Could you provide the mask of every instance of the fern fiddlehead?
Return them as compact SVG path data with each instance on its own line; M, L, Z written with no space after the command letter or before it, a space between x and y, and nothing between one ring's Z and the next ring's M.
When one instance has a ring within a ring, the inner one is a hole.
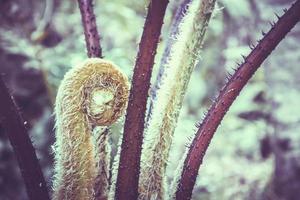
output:
M114 64L99 58L91 58L73 68L67 73L62 81L57 94L55 110L56 118L55 167L54 194L54 199L59 200L66 199L70 200L77 199L93 199L95 194L94 187L98 173L98 168L104 166L99 166L96 162L99 158L95 158L96 155L107 155L105 154L96 154L92 136L94 127L99 126L108 126L115 122L124 112L127 105L128 93L128 81L126 77Z

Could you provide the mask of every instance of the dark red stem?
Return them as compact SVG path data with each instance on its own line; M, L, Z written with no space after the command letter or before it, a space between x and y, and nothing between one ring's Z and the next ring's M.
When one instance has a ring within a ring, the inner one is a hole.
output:
M81 14L83 27L84 27L84 31L86 43L86 45L88 53L88 57L98 57L102 58L102 51L100 43L100 38L97 30L96 19L93 10L92 0L78 0L78 2Z
M29 199L34 200L50 200L49 195L47 189L46 183L44 178L36 155L35 150L30 139L27 131L25 127L25 123L18 111L17 107L12 98L1 77L0 78L0 92L1 96L0 101L0 123L1 127L5 130L15 153L25 185Z
M140 160L145 118L145 113L152 69L154 64L154 60L165 13L168 2L168 0L152 0L149 5L147 15L141 40L134 70L132 83L124 128L124 134L121 149L120 160L116 186L116 199L133 200L137 199L138 195L138 185L140 169Z
M217 128L231 105L245 85L262 63L269 55L286 35L295 25L300 19L300 0L298 0L293 5L278 21L245 59L244 63L237 69L232 77L228 81L224 88L220 91L219 95L210 108L207 114L202 122L199 126L199 128L191 145L184 163L184 165L180 181L177 188L176 195L176 200L191 200L192 192L201 163L211 140Z

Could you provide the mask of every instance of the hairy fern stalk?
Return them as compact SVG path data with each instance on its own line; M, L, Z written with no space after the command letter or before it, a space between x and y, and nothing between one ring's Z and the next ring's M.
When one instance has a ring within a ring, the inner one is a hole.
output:
M154 105L146 131L145 141L143 149L141 169L141 178L139 184L139 199L165 199L165 171L173 134L175 129L179 113L191 74L200 57L200 52L207 27L215 4L215 0L202 0L189 4L187 13L178 28L178 34L170 52L170 56L165 65L165 75L162 79L161 86L157 93L157 99Z

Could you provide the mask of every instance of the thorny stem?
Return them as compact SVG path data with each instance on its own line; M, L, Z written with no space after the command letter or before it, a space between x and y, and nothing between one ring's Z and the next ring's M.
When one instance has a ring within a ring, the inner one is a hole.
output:
M245 59L244 63L238 68L234 74L228 81L224 88L220 91L219 95L210 108L202 123L198 126L199 128L191 145L185 160L180 182L178 184L176 195L176 200L189 200L192 195L192 191L195 183L199 168L201 164L206 151L213 136L216 130L227 111L242 89L255 72L274 49L285 36L295 25L300 19L300 0L297 0L290 9L285 12L285 13L257 45L249 55Z
M6 87L4 82L0 76L0 92L1 96L0 101L0 122L2 126L6 132L15 153L25 185L29 199L34 200L50 200L49 195L47 189L46 183L44 178L33 146L25 126L27 122L23 120L18 111L18 109Z
M144 127L146 106L147 102L148 92L150 85L150 80L155 56L166 8L168 4L168 0L152 0L149 5L146 19L135 66L132 80L132 84L127 111L124 129L124 134L121 147L120 162L116 185L116 199L135 200L138 196L138 187L140 167L141 145L142 147L143 133Z
M89 57L98 57L102 58L102 51L100 43L100 38L97 30L96 19L93 9L92 0L78 0L78 2L81 14L83 27L84 27L84 31L88 56Z

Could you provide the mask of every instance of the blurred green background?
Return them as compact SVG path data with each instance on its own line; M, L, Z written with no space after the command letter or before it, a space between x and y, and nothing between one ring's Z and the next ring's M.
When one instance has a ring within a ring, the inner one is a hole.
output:
M300 195L300 79L300 25L298 24L263 64L237 99L224 119L215 136L204 159L204 163L200 170L194 193L193 199L215 200L248 199L297 200ZM53 0L38 1L24 0L0 0L0 72L13 95L24 117L28 121L27 125L50 189L53 170L53 155L51 146L54 141L54 124L53 109L57 87L65 72L77 63L87 58L80 14L76 0L65 1ZM270 28L269 21L277 20L274 13L283 14L282 9L291 6L292 0L219 0L207 32L202 57L192 76L176 130L168 167L168 181L171 182L177 165L183 154L189 137L195 133L195 123L199 121L224 83L227 72L231 72L242 59L241 55L247 55L250 51L249 44L261 38L261 30L267 32ZM118 65L131 77L145 18L148 1L140 0L95 0L95 12L105 59L111 60ZM17 163L6 135L0 125L0 200L22 200L27 198ZM180 1L172 0L168 6L151 82L154 82L166 41L169 36L170 24ZM113 127L115 134L113 138L115 152L115 144L122 129L122 120Z

